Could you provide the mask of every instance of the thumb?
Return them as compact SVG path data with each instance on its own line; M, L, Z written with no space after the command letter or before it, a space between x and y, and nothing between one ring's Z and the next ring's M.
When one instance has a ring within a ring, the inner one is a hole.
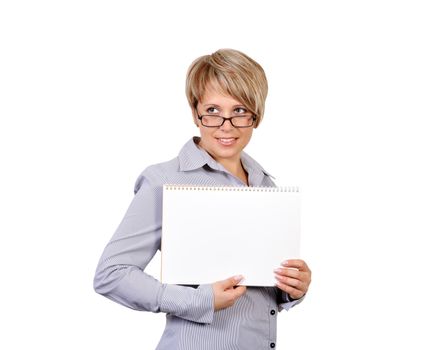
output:
M241 296L246 292L247 288L246 286L239 286L235 288L230 290L231 295L233 295L235 299L239 298Z
M243 278L243 276L241 275L236 275L238 276L234 276L222 281L220 281L220 286L225 290L233 287L237 285Z

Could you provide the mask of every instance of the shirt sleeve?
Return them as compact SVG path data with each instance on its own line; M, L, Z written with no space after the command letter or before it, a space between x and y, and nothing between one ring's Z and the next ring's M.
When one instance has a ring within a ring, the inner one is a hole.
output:
M122 221L110 241L105 248L97 267L94 279L94 288L96 292L131 309L155 312L165 312L197 323L211 323L213 319L214 306L212 286L208 285L202 285L197 288L163 284L150 275L145 273L144 269L160 248L161 241L162 195L162 186L151 186L145 179L137 191Z
M305 296L305 295L299 299L292 299L287 293L282 291L279 289L277 289L277 294L278 294L277 298L279 311L282 311L283 309L287 311L289 310L296 305L300 303L304 300Z

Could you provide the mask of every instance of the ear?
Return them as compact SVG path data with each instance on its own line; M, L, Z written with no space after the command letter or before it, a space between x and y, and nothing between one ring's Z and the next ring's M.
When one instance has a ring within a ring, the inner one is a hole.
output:
M192 112L194 123L197 127L199 127L198 118L198 114L196 109L194 108L193 107Z

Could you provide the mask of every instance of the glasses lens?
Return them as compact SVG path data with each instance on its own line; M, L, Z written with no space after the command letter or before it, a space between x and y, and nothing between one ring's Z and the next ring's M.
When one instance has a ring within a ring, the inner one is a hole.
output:
M253 117L251 116L239 116L237 117L232 117L231 120L232 122L235 127L248 127L253 125Z
M202 123L204 126L213 127L217 127L223 124L223 117L217 116L206 115L201 117L203 118L201 119Z

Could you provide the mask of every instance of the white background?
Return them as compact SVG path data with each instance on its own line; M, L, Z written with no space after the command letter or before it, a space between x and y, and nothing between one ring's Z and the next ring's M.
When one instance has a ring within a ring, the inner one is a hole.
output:
M439 239L442 233L441 107L442 85L442 14L438 1L206 1L15 1L0 2L0 137L1 169L0 194L1 331L0 344L1 349L154 349L163 330L164 315L131 311L94 293L91 282L98 259L129 205L136 176L148 165L173 158L188 139L197 132L184 96L184 81L187 68L194 58L225 47L239 49L259 61L267 72L270 88L264 121L246 150L276 177L279 185L300 185L303 199L302 215L303 256L314 272L309 297L298 308L279 314L278 349L441 349L442 341L439 335L442 311L441 264ZM157 274L157 261L151 266L151 273Z

